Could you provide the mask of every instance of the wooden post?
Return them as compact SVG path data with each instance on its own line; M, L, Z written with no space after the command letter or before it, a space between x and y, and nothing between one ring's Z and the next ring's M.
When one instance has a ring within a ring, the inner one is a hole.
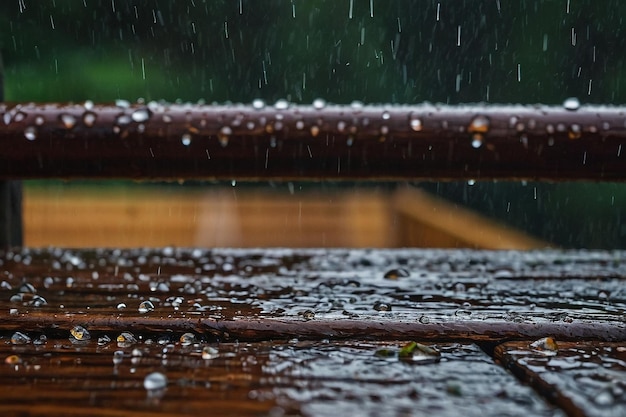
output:
M0 246L6 247L9 246L22 246L23 242L22 211L22 186L21 181L0 181ZM1 53L0 56L0 102L4 101L4 72Z

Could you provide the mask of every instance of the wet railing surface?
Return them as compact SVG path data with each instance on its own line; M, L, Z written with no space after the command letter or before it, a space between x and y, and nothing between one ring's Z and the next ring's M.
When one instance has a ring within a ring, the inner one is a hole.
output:
M581 106L576 99L569 99L561 106L511 106L485 105L451 106L426 104L413 106L328 105L319 99L311 105L294 105L282 100L269 107L259 100L249 105L196 105L119 102L115 105L75 104L0 104L0 140L3 144L0 165L0 178L95 178L176 179L182 178L267 180L318 179L476 179L625 180L626 174L623 147L626 143L626 107Z
M107 415L128 414L197 414L209 409L224 415L413 415L428 412L437 415L622 415L626 402L624 391L625 364L622 345L626 337L623 252L566 251L332 250L261 249L257 250L212 250L167 248L160 250L25 250L3 252L0 306L3 312L0 349L4 362L0 376L0 408L10 412Z

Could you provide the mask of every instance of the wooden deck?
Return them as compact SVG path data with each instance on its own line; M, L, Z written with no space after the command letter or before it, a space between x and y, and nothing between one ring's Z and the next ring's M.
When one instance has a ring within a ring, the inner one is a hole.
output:
M169 249L25 249L0 253L3 275L0 287L1 336L0 410L9 415L198 415L210 410L215 415L347 415L530 416L621 416L626 409L626 349L624 252L570 251L532 251L312 249ZM154 371L168 378L161 388L145 389L145 379Z

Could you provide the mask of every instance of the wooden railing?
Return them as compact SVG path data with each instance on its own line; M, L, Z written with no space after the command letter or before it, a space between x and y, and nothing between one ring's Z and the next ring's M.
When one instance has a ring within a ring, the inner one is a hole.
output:
M308 179L392 180L405 179L514 179L623 181L626 177L626 107L582 106L572 99L559 106L508 106L486 105L450 106L425 104L413 106L328 105L320 101L307 105L295 105L281 101L270 106L258 101L250 105L183 105L152 102L136 104L120 101L117 105L73 104L0 104L0 178L109 178L164 179L192 178L207 179Z

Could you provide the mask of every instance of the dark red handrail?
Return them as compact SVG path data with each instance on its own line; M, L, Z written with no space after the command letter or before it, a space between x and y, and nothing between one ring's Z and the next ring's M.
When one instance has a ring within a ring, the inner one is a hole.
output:
M335 179L357 180L442 179L519 179L624 181L626 177L626 107L580 106L576 100L569 100L562 106L431 105L399 106L327 105L320 101L307 105L295 105L281 101L269 106L257 101L249 105L197 105L149 103L130 104L122 101L112 105L76 104L0 104L0 178L244 179L249 180L269 179L302 180Z

